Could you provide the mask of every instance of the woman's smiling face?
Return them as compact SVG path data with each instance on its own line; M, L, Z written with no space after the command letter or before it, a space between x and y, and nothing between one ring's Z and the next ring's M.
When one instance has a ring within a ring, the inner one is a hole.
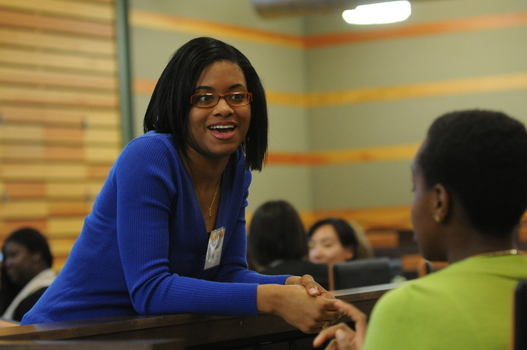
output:
M190 138L188 152L211 158L228 158L243 142L249 128L251 116L251 108L250 104L242 106L231 107L224 98L221 98L216 106L207 108L192 107L189 113L189 120ZM236 64L229 61L217 61L208 66L202 73L196 84L196 90L192 93L214 93L220 95L235 92L248 92L245 77L240 67Z
M351 248L347 248L343 246L333 225L329 224L325 224L317 228L311 236L309 243L309 261L319 264L333 264L343 262L353 258L353 252Z

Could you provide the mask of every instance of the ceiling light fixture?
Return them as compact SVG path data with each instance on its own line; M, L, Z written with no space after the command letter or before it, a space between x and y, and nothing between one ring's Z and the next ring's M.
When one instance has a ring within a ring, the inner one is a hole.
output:
M343 19L348 23L353 24L365 25L370 24L381 24L398 22L406 20L411 15L411 6L409 1L402 0L400 1L396 1L377 3L365 5L360 5L351 10L345 10L342 14Z

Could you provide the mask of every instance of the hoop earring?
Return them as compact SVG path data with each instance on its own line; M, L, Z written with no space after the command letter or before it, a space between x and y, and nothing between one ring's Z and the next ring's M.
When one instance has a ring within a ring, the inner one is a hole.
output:
M439 222L440 224L442 220L441 219L437 214L434 214L433 218L435 222L439 224Z

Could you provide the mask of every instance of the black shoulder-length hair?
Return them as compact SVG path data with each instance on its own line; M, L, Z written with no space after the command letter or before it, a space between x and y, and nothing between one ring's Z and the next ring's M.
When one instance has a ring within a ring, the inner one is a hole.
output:
M190 138L189 127L190 97L194 93L197 81L205 68L215 62L222 61L228 61L237 64L241 69L245 77L248 91L254 95L251 104L251 121L246 137L242 144L242 148L246 156L246 168L252 170L262 170L265 155L267 151L268 123L267 107L265 93L259 77L249 60L236 48L217 39L206 37L200 37L189 41L175 52L161 75L157 83L147 109L144 120L144 133L153 130L162 133L169 133L175 136L178 147L184 150L189 143Z

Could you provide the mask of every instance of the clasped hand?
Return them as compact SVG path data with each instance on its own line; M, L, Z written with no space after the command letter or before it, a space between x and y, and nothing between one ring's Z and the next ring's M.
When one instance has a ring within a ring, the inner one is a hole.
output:
M331 293L324 289L321 285L314 281L313 277L309 275L305 275L301 277L294 276L287 279L285 285L288 289L286 302L282 310L281 315L287 322L295 326L305 333L315 333L327 327L335 322L342 316L342 312L334 305L337 301Z
M367 317L358 309L351 305L339 300L335 304L341 311L346 313L355 323L355 331L348 327L345 323L341 323L323 330L320 333L314 340L313 343L314 347L319 347L327 340L332 339L326 348L326 350L362 350L365 339L367 327Z

